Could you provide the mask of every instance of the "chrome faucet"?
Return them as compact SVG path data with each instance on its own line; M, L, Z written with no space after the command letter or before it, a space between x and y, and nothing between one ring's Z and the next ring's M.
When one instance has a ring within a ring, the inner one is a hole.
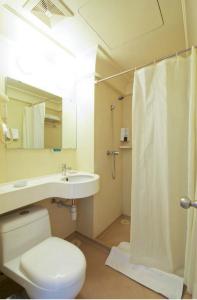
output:
M67 176L67 167L65 162L63 165L62 163L62 176Z
M65 176L66 178L67 174L67 170L71 170L72 168L71 167L67 167L66 163L62 164L62 176Z

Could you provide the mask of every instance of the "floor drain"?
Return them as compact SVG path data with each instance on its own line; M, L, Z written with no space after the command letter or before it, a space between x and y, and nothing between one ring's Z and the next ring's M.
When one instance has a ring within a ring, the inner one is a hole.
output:
M123 219L119 222L124 225L129 225L130 223L131 222L127 219Z
M73 244L79 247L83 244L82 243L79 239L73 239L72 242Z

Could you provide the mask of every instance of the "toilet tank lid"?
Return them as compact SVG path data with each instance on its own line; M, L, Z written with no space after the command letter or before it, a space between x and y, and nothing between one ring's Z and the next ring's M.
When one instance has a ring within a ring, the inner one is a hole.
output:
M26 226L27 224L35 222L35 221L48 215L48 213L47 209L37 206L33 206L35 207L24 208L17 211L13 213L14 212L11 213L0 217L0 234L6 233L16 229L20 227Z

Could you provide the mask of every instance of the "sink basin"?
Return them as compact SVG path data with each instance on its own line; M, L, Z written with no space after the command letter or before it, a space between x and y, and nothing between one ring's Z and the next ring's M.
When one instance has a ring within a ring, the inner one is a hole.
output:
M70 183L81 183L90 181L94 180L94 175L81 174L78 174L74 175L69 175L65 177L64 176L61 180L66 182L68 183L72 182Z
M63 186L60 186L62 187L60 188L65 190L65 198L70 199L85 198L93 195L97 193L99 189L99 176L96 174L77 172L79 173L73 174L68 174L68 176L65 176L60 178L60 182L63 182Z

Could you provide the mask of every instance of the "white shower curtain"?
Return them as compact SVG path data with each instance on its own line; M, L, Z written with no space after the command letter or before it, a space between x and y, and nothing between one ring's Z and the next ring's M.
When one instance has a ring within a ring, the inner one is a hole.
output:
M24 113L23 126L23 148L28 149L40 149L44 148L44 130L45 110L45 103L41 103L30 107L25 107Z
M131 255L130 262L156 268L171 273L179 273L184 266L186 238L186 226L187 228L187 244L185 274L186 282L191 292L196 293L197 274L197 226L196 211L191 207L188 219L188 228L186 224L186 212L179 205L180 196L189 195L194 201L196 186L196 114L196 103L197 99L196 92L197 81L196 70L196 50L193 49L192 54L186 58L177 57L163 61L155 65L136 71L134 79L133 100L133 131L132 178L131 239Z
M197 53L195 49L192 49L191 64L190 89L189 114L188 146L188 191L187 196L192 200L197 200ZM193 298L197 298L197 209L191 208L188 210L187 231L186 253L185 264L185 270L184 275L186 284L189 292L192 294Z

